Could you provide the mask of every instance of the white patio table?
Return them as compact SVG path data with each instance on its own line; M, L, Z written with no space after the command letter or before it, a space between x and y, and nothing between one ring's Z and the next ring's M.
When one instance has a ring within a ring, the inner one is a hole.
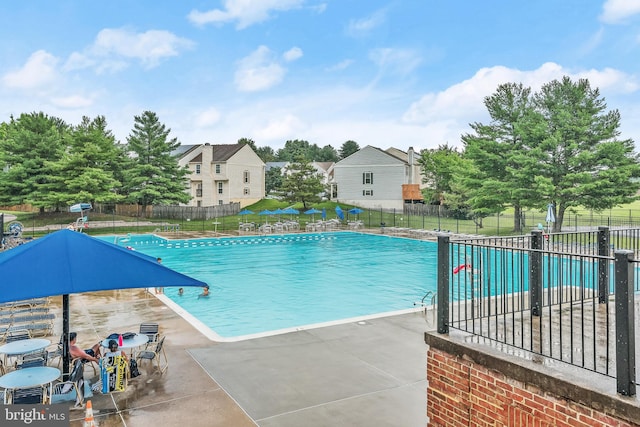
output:
M127 339L123 339L123 344L118 346L119 350L130 350L130 355L133 356L133 349L134 349L146 344L150 338L146 335L137 333L132 337ZM101 342L101 346L107 349L110 339L105 339ZM116 337L115 341L118 342L118 340Z
M47 386L48 392L45 397L45 403L50 399L51 393L52 383L60 377L61 373L59 369L51 367L30 367L32 368L19 369L6 374L0 377L0 388L5 388L5 402L10 403L12 398L12 392L17 389L24 389L42 386Z
M49 346L52 342L50 340L42 338L33 338L29 339L14 341L0 346L0 354L4 354L3 360L6 366L8 366L7 361L8 357L16 357L42 350Z

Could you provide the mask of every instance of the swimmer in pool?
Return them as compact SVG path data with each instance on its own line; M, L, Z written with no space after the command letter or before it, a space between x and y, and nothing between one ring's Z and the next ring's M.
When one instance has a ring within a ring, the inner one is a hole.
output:
M209 286L205 286L203 290L203 293L198 296L198 298L202 298L210 296L209 295Z

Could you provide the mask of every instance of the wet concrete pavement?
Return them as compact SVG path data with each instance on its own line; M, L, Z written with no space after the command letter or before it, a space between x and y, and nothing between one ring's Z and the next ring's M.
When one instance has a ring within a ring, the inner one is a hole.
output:
M168 426L260 426L264 427L283 426L426 426L426 346L423 339L424 330L432 329L422 313L412 313L284 334L238 342L219 343L211 341L154 296L142 289L71 295L71 330L78 332L78 343L86 348L114 332L137 332L141 322L159 322L170 367L162 375L145 361L140 364L141 375L131 380L126 392L104 395L97 393L91 398L95 420L102 427L163 425ZM83 426L85 410L71 410L71 426ZM61 317L57 317L52 342L56 342L61 332ZM85 376L95 382L93 370L86 365ZM59 298L52 298L53 303L59 314L61 305Z

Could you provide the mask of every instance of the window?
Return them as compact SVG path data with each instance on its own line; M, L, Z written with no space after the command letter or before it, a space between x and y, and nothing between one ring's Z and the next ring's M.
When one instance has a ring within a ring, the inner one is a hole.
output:
M244 187L244 195L248 195L250 194L250 190L249 187Z
M196 197L202 197L202 183L198 183L196 189Z
M224 204L223 200L219 200L218 203L219 205L223 205Z
M363 190L363 196L373 196L373 190Z
M363 184L373 184L373 173L371 172L364 172L363 175Z
M215 167L215 172L216 174L220 174L221 172L221 166L220 164L216 164Z
M218 194L223 194L223 184L224 183L220 182L218 184Z
M249 171L244 171L243 174L244 183L247 184L251 183L250 182L250 175Z
M197 174L201 174L201 164L196 164L195 167L195 173Z
M197 207L202 207L202 201L198 200L197 203Z

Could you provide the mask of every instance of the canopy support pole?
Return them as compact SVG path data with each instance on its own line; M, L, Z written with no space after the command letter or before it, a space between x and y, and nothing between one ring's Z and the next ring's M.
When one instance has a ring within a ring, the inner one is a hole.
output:
M69 348L69 294L62 294L62 300L63 328L61 340L62 340L62 355L63 377L63 381L67 381L69 374L70 355Z

